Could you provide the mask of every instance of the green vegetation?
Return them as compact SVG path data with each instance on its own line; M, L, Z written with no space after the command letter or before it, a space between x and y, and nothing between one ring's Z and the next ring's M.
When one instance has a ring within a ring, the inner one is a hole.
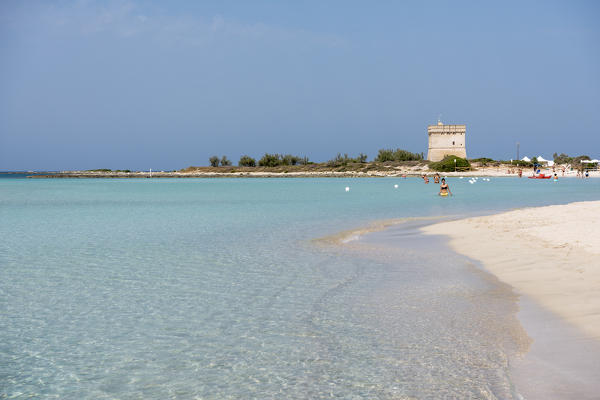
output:
M213 167L218 167L220 161L218 156L213 156L209 158L210 165Z
M574 157L571 162L575 166L581 164L581 161L584 160L591 160L591 158L589 156L585 155L579 155L581 156Z
M471 163L478 163L482 166L486 166L490 164L496 163L496 161L490 158L485 157L481 157L483 158L471 159L468 161Z
M391 149L380 149L377 156L374 161L378 162L399 161L419 161L424 159L423 153L419 154L400 149L396 149L395 151Z
M556 164L570 164L577 165L581 164L582 159L583 160L588 160L592 159L590 157L586 155L582 155L575 157L571 157L566 154L562 153L559 155L556 153L553 154L553 159Z
M573 158L564 153L562 153L559 155L556 153L553 154L553 159L556 164L567 164L572 162Z
M466 159L455 156L445 156L444 159L438 162L431 163L429 166L430 169L441 172L451 172L457 170L462 171L470 169L470 162Z
M510 161L504 161L503 163L507 164L511 164L512 166L525 167L532 167L534 163L521 160L512 160L512 162Z
M273 154L265 153L265 155L258 161L258 165L262 167L275 167L281 165L281 161L278 154Z
M327 165L331 167L336 167L345 166L351 163L366 163L367 159L367 155L362 153L359 154L356 158L352 158L348 156L348 154L341 155L339 152L334 159L327 161Z
M309 164L308 157L302 157L302 158L288 154L287 155L273 154L265 153L265 155L258 161L258 165L262 167L271 167L295 165L305 165Z
M221 166L231 166L232 164L230 160L224 155L224 157L223 155L220 162L221 164Z
M91 170L86 170L89 172L116 172L131 173L132 171L128 169L120 170L121 169L116 170L106 169L93 169Z
M246 155L245 155L241 157L238 163L238 166L250 167L254 167L256 166L256 162L255 159Z

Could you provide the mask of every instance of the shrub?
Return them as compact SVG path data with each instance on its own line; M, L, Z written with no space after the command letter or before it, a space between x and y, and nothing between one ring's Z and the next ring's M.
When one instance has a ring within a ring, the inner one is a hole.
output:
M584 160L590 160L590 157L586 155L579 155L581 156L574 157L572 160L572 162L573 166L577 166L581 165L581 161Z
M349 157L347 153L342 156L339 152L334 159L328 161L327 164L328 166L333 167L345 166L350 163L365 163L367 159L367 154L360 153L356 158Z
M262 167L275 167L281 165L281 163L280 156L277 154L273 154L265 153L265 155L259 160L258 165Z
M472 163L479 163L483 165L486 165L490 163L494 163L495 161L495 160L485 157L481 157L483 158L472 159L468 160Z
M221 166L231 166L232 164L230 160L224 155L224 157L223 155L220 162L221 164Z
M209 158L210 165L213 167L218 167L219 163L219 157L215 156L213 156Z
M376 158L375 159L376 162L381 162L394 161L394 157L393 150L389 149L380 149Z
M253 167L257 166L256 165L256 163L255 159L250 157L246 155L245 155L241 157L238 163L238 166Z
M455 168L461 170L470 169L470 164L468 160L463 158L458 157L449 155L444 157L444 159L438 162L431 163L429 166L433 170L441 172L450 172L455 171Z
M310 163L308 157L304 156L305 157L300 158L298 162L301 165L308 165Z
M527 167L532 167L534 163L521 160L512 160L512 162L505 162L511 164L512 166Z
M566 154L562 153L559 155L556 153L553 154L553 159L556 164L568 164L573 162L573 157L570 157Z
M94 169L90 170L87 171L91 172L110 172L113 170L109 169Z
M391 149L380 149L377 156L374 161L378 162L397 161L416 161L423 160L423 153L420 154L416 153L412 153L408 151L400 149L396 149L395 151Z
M279 156L281 161L281 164L284 165L295 165L299 163L300 159L301 158L288 154L287 155L281 156Z

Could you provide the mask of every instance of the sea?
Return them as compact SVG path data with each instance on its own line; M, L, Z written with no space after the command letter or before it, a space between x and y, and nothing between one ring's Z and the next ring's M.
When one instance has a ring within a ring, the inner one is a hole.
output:
M527 351L531 340L517 319L518 297L511 288L498 281L474 261L450 251L443 238L420 235L419 227L433 222L527 207L600 199L600 179L537 180L512 178L447 179L454 197L437 197L438 185L411 178L30 179L24 174L1 174L0 179L0 398L121 399L521 399L510 369L512 360Z

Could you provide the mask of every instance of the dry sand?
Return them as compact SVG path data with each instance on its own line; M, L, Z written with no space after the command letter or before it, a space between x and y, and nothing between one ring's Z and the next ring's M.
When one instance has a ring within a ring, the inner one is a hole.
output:
M556 314L575 326L588 338L600 339L600 201L593 201L534 208L521 209L490 216L478 217L436 224L423 228L424 233L449 236L451 246L457 251L471 258L481 261L486 268L504 282L514 287L516 291L527 296L546 309Z

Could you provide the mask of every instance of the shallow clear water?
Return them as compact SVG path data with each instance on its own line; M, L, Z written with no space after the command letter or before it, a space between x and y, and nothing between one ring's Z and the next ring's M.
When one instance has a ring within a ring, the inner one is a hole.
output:
M440 243L422 248L414 234L396 230L382 242L368 241L340 248L311 240L381 219L474 214L519 207L600 199L600 180L561 179L558 183L506 178L469 184L466 179L449 179L454 198L437 198L437 185L424 185L420 179L102 179L0 179L0 397L121 398L358 398L439 397L510 398L514 395L505 360L522 345L511 291L475 269L468 261L443 249Z

